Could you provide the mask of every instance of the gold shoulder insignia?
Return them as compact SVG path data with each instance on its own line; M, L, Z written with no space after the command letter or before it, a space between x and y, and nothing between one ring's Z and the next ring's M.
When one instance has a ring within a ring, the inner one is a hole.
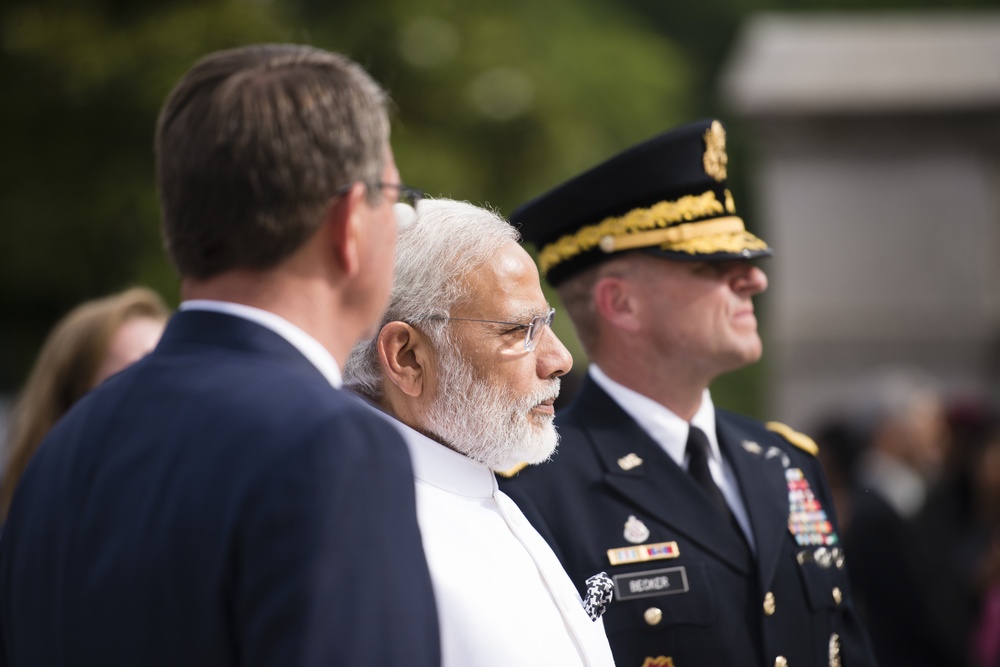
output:
M510 478L514 476L529 465L527 462L522 462L509 469L504 471L497 471L497 474L505 478Z
M773 421L765 423L765 428L780 435L793 445L814 456L818 456L819 448L813 439L806 435L796 431L783 423Z

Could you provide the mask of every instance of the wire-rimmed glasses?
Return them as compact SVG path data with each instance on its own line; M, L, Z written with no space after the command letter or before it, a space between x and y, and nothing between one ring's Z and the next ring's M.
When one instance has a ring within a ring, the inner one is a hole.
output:
M546 314L533 317L528 323L524 323L481 319L448 317L438 316L430 316L422 319L431 320L462 321L486 323L507 325L520 328L525 328L524 349L529 352L535 349L537 342L545 328L551 328L555 313L555 308L550 308Z

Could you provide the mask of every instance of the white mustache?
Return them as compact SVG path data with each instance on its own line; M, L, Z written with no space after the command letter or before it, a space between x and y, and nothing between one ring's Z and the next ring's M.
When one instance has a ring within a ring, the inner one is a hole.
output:
M528 406L529 410L547 401L555 401L559 396L561 385L560 377L555 379L548 381L546 385L533 392L529 396L524 399L524 405Z

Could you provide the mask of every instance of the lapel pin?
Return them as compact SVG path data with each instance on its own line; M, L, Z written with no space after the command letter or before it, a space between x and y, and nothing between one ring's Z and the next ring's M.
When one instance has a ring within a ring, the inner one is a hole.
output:
M622 470L628 471L641 465L642 465L643 461L639 456L634 453L630 453L624 457L618 459L618 464Z
M604 571L586 579L587 593L584 600L584 607L592 621L595 621L603 615L613 598L614 584L611 578Z
M741 444L745 451L752 454L758 455L762 454L763 450L761 446L757 443L752 441L747 440L743 440Z

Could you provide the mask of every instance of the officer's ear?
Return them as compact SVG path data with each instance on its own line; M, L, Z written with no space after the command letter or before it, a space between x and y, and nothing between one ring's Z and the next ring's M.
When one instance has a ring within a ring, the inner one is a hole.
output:
M399 321L391 321L383 326L378 335L376 344L379 360L386 379L408 396L418 397L423 393L426 386L430 347L429 342L423 334L409 324Z
M642 305L638 296L635 282L624 276L615 274L611 274L600 277L593 287L593 298L595 306L600 317L615 328L631 334L636 333L640 330Z

